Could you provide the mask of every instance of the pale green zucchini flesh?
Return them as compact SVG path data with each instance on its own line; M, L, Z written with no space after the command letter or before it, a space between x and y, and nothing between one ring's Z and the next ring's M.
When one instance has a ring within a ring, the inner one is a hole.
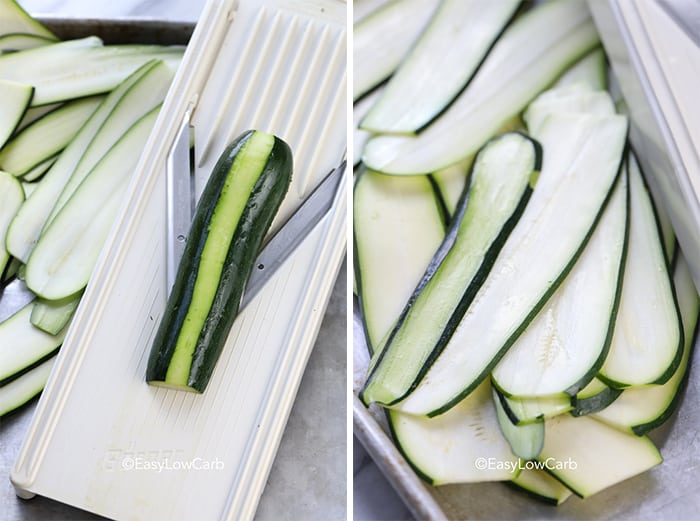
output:
M55 216L58 211L53 209L70 179L74 179L72 186L77 187L85 176L134 122L162 101L172 76L168 69L158 62L149 62L131 75L108 95L72 141L60 155L54 164L41 180L39 185L19 211L8 231L7 246L12 255L26 263L49 218ZM60 206L70 195L67 191Z
M394 0L371 13L356 24L353 31L353 99L357 100L385 81L394 71L427 24L431 14L439 3L439 0Z
M505 401L505 397L494 388L492 391L492 399L496 411L499 428L501 433L508 443L514 455L526 461L533 460L538 457L542 449L544 442L544 420L540 418L525 424L518 424L517 419L511 418Z
M508 133L497 137L486 144L476 156L471 172L468 197L466 187L459 209L443 246L448 248L444 259L434 260L435 271L427 273L409 300L391 332L375 354L361 397L367 403L376 402L386 405L394 404L411 392L434 360L438 359L488 274L500 251L527 205L541 162L541 149L536 142L519 133Z
M75 192L40 237L27 262L26 275L27 286L38 296L51 300L63 299L78 292L85 287L123 200L123 195L159 112L159 105L135 123L114 145L95 166L86 177Z
M0 386L3 386L19 377L54 355L62 343L65 335L65 329L56 335L50 335L33 326L30 321L30 317L33 303L29 303L9 318L0 323L0 359L2 363L0 367Z
M585 498L652 468L661 463L662 458L658 450L648 438L631 435L610 427L587 416L576 418L569 415L560 415L545 422L545 443L538 460L547 466L547 470L576 494Z
M0 171L0 274L3 274L8 263L11 257L5 245L6 234L12 220L25 200L24 190L18 180L9 173Z
M691 356L700 307L700 301L685 258L679 253L676 259L674 273L674 281L684 329L684 346L681 361L673 376L664 384L624 390L619 398L610 405L594 415L593 417L612 426L641 435L662 424L669 418L675 408L683 382L687 375L688 364Z
M2 147L12 135L19 125L31 102L34 92L33 87L12 81L0 80L0 147Z
M16 176L23 176L42 163L53 157L65 148L85 124L102 100L102 96L95 96L71 101L48 113L32 123L10 139L0 151L0 169L11 173Z
M435 252L444 238L445 226L434 191L426 176L400 178L366 171L359 174L353 193L353 220L355 271L362 310L362 315L369 343L376 349L384 336L392 327L428 266Z
M489 276L438 358L429 367L420 369L425 375L406 399L391 406L415 414L438 414L444 412L467 395L485 377L541 309L569 271L587 243L605 207L619 173L626 138L627 120L621 116L602 116L565 114L548 116L539 134L535 136L546 151L537 186L522 216L509 237L490 271ZM489 327L484 328L484 317L489 317ZM545 263L542 258L542 251L548 252ZM552 236L561 237L558 241L551 241Z
M469 85L442 116L417 136L380 135L369 140L363 152L363 162L370 168L393 174L413 174L437 171L473 154L503 125L521 112L536 95L547 87L571 64L598 44L598 36L585 3L559 0L545 3L526 13L511 24L498 41Z
M569 489L549 474L544 469L526 468L521 470L518 476L510 481L517 488L542 501L555 505L560 505L573 494Z
M499 431L499 424L494 404L492 400L490 383L486 380L469 396L445 414L434 418L429 418L389 411L393 434L401 451L421 477L433 485L511 480L519 471L519 460L511 451L511 447Z
M376 133L410 134L419 132L444 111L465 88L517 10L522 0L500 0L495 2L487 0L443 0L427 26L388 82L380 98L361 122L361 128Z
M598 376L610 386L619 388L652 384L663 384L673 375L680 361L683 348L683 331L672 279L661 240L652 202L634 156L630 155L628 163L630 194L630 229L628 253L620 303L610 349Z
M41 393L45 386L56 359L55 355L13 380L1 386L0 387L0 417L17 409Z
M628 207L627 180L626 175L621 175L617 182L610 200L583 251L562 283L523 333L494 368L492 374L494 385L507 396L526 397L546 397L554 395L575 394L593 378L605 359L612 337L622 284L627 238Z

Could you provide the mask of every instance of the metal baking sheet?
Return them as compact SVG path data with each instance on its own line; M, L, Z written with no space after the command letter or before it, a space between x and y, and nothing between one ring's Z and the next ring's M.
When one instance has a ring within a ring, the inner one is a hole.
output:
M691 362L689 377L676 412L663 426L649 434L660 450L665 462L650 471L630 479L584 500L574 496L558 507L547 505L503 483L483 483L434 487L426 484L417 477L391 440L383 412L377 408L366 409L356 396L363 381L368 359L361 318L356 303L353 320L354 377L353 381L354 401L353 413L355 434L417 518L423 520L464 519L495 520L539 520L546 519L569 520L593 519L600 520L622 520L695 519L700 508L700 484L697 478L700 467L700 440L697 435L700 418L700 368Z

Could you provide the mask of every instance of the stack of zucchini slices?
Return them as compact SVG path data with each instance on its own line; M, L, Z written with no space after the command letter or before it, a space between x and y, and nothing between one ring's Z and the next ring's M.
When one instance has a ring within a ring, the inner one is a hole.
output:
M553 0L523 12L518 2L415 1L387 3L355 21L355 141L354 238L355 282L371 358L358 396L366 403L384 406L396 444L419 475L432 484L507 481L547 501L559 504L573 493L584 498L662 463L661 454L645 434L665 421L672 412L686 375L700 304L686 261L678 248L667 217L650 195L638 162L627 142L628 121L606 89L606 60L585 3ZM426 22L411 29L412 38L385 52L370 65L361 60L374 31L391 34L396 12L431 7ZM456 19L469 21L456 36L451 25Z
M184 48L149 45L106 45L96 36L62 42L44 26L31 18L12 0L0 0L0 126L0 299L13 298L3 287L19 277L37 298L0 323L0 417L24 404L43 389L59 348L126 193L126 189L183 54Z

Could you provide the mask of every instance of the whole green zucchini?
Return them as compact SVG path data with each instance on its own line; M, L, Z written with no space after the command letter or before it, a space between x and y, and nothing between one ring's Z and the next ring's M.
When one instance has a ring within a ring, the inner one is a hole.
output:
M176 278L153 344L148 365L146 379L151 384L201 393L205 390L237 314L242 296L261 244L288 190L292 174L292 155L288 144L273 135L254 130L246 132L226 148L216 165L199 201Z

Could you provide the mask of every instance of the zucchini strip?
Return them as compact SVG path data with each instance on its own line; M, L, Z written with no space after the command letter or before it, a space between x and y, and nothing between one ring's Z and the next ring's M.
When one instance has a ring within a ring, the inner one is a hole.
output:
M115 45L103 46L101 40L95 37L89 37L79 40L67 41L0 56L0 78L33 85L35 89L32 106L40 105L109 92L133 72L147 62L156 59L163 60L173 72L179 63L184 48L141 45Z
M550 84L572 63L599 43L598 35L585 3L577 1L555 0L536 7L519 18L504 32L467 88L442 116L416 137L383 135L371 138L364 149L363 162L370 168L390 174L411 174L437 171L474 154L503 124L521 112L536 95Z
M0 417L13 411L24 405L41 393L45 386L56 359L55 355L10 382L0 386Z
M506 26L514 16L522 0L444 0L437 9L430 22L388 83L381 97L362 121L361 128L376 133L410 134L419 132L444 111L465 88Z
M378 87L358 101L354 103L353 108L353 166L358 166L361 161L361 157L364 146L373 134L359 128L360 122L379 97L383 91L383 87Z
M226 342L260 246L289 188L292 174L292 152L285 142L270 134L258 131L248 131L226 148L217 163L200 198L174 284L152 346L146 376L148 384L200 393L204 392Z
M15 177L8 173L0 171L0 274L4 274L6 266L10 259L10 255L5 245L5 240L8 228L12 220L23 203L25 199L24 189L20 183Z
M29 106L34 93L33 87L15 82L10 81L0 80L0 148L4 145L19 125Z
M34 303L30 318L31 323L36 327L50 334L58 334L70 321L80 301L83 292L81 291L77 294L58 300L49 300L38 298Z
M88 98L82 98L65 104L35 121L13 137L0 151L0 168L18 177L23 176L39 165L57 154L66 147L88 120L102 100L101 95Z
M593 416L595 418L617 428L630 431L640 436L664 423L673 412L680 396L680 388L687 376L688 365L693 346L700 308L700 300L691 277L688 264L680 252L676 259L674 274L674 282L683 323L685 344L681 361L673 376L663 385L643 387L636 389L625 389L616 401Z
M426 176L417 176L402 178L388 176L371 171L360 173L355 185L353 197L353 219L355 272L365 328L370 346L376 347L395 322L429 264L445 235L445 227L434 191Z
M607 67L605 54L603 49L599 47L590 52L573 65L562 74L555 84L554 88L581 83L586 85L593 90L607 90Z
M510 481L515 487L540 500L555 505L560 505L573 494L569 489L545 471L545 470L530 468L521 469L521 471L517 477Z
M470 178L469 190L464 190L459 208L441 250L449 249L443 260L433 262L437 269L428 271L412 295L387 338L373 358L368 377L360 397L367 403L376 402L386 405L394 404L412 391L432 364L441 354L488 274L500 251L527 204L541 164L541 150L539 144L522 134L508 133L497 137L487 143L476 156Z
M522 425L563 414L571 410L572 406L571 402L568 396L557 395L549 397L521 398L507 397L499 393L503 398L503 406L512 422L516 425Z
M622 390L610 387L597 378L594 378L590 383L571 398L572 409L571 414L576 417L592 414L604 409L620 397Z
M588 241L610 196L619 172L626 137L627 121L623 116L605 116L554 114L548 117L537 137L545 151L542 170L532 197L518 223L506 242L487 278L439 357L418 370L425 375L412 392L401 402L391 405L406 412L434 415L444 412L470 393L489 372L542 308L572 267ZM541 252L547 252L545 260Z
M600 220L586 246L566 278L527 328L494 368L492 374L493 384L507 396L528 397L544 397L560 394L575 394L593 378L604 361L612 338L622 285L625 263L628 223L628 195L626 175L621 175Z
M373 12L354 25L353 34L353 100L357 100L386 80L396 69L427 24L431 14L439 3L439 0L394 0Z
M85 287L123 200L123 195L159 112L159 105L134 124L96 165L40 237L26 264L26 285L38 296L51 300L59 300L74 294Z
M569 415L560 415L545 422L545 442L538 461L547 466L547 470L576 494L584 499L602 490L652 468L661 463L662 458L658 450L648 438L630 435L610 427L587 416L576 418Z
M683 348L683 328L672 279L659 233L658 225L651 199L634 156L630 154L628 166L630 189L630 225L629 248L619 309L609 352L598 376L610 386L619 388L652 384L663 384L673 375L681 359Z
M513 454L526 461L535 459L541 452L544 442L544 421L541 417L524 424L520 424L510 417L505 401L505 397L494 388L492 390L492 398L496 411L499 428L501 433L508 443L512 450Z
M24 33L11 33L0 36L0 54L30 49L53 43L55 43L55 39Z
M400 450L418 474L425 480L434 485L510 480L517 475L520 469L518 458L512 453L510 446L504 437L500 435L497 414L491 395L491 384L486 379L473 393L444 415L434 418L429 418L407 414L392 410L388 411L393 435Z
M43 161L21 176L22 182L31 183L36 181L40 179L51 167L58 159L58 154L48 158Z
M62 343L65 335L65 329L55 335L48 334L34 327L30 321L30 317L33 303L29 303L9 318L0 324L0 387L5 385L51 357L58 349Z
M29 15L15 0L3 0L0 4L0 34L7 35L17 33L21 33L29 35L33 35L51 40L58 40L58 38L42 24Z
M76 136L60 155L56 162L41 180L38 186L19 211L8 230L7 247L12 255L26 263L49 217L56 214L52 211L64 188L71 178L75 176L77 186L89 171L119 138L136 120L161 102L172 76L168 69L157 62L150 62L136 71L107 96Z

